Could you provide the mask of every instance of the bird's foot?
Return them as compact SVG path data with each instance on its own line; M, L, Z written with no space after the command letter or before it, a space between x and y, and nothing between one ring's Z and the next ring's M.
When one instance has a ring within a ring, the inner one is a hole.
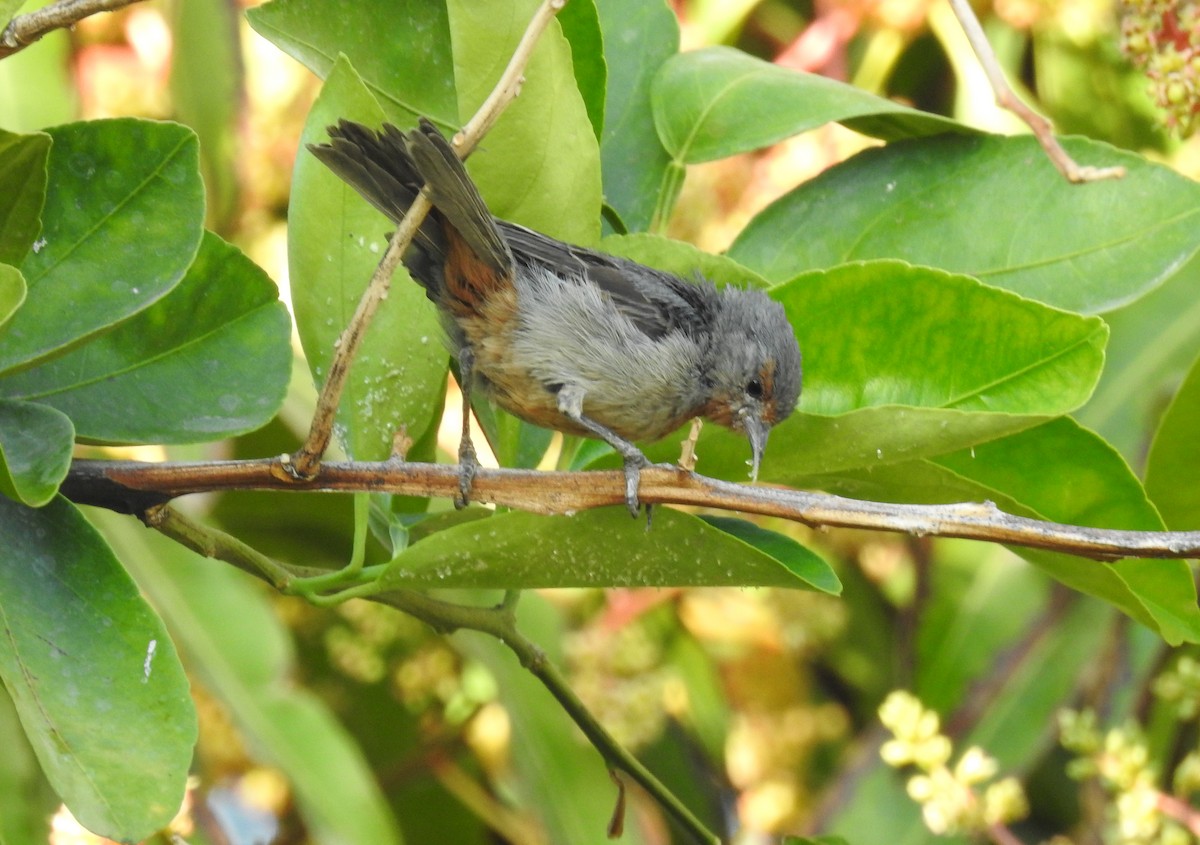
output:
M475 476L480 466L475 450L469 439L465 439L460 445L458 458L459 462L459 491L454 500L455 508L461 510L468 504Z
M638 496L641 469L651 464L640 451L635 450L624 455L625 490L625 503L632 517L636 519L639 515L641 507ZM648 526L650 519L650 505L646 505L647 519Z

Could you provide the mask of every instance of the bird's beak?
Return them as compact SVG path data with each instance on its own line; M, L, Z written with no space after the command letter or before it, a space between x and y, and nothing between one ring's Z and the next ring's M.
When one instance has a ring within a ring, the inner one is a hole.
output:
M752 447L751 480L756 482L762 457L767 443L769 428L758 415L751 413L744 418L744 429Z

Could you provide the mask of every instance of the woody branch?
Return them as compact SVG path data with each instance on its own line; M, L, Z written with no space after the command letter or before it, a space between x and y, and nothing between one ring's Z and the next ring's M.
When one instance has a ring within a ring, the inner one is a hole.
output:
M1187 558L1200 556L1200 531L1129 531L1062 524L1008 514L989 502L936 505L910 505L856 500L823 493L730 483L678 469L655 467L642 470L639 498L643 503L695 506L780 517L812 526L844 527L996 542L1109 561L1124 557ZM184 494L233 490L264 490L384 492L414 496L454 498L458 490L458 469L454 466L399 461L328 463L309 479L297 479L281 472L275 459L241 461L155 464L81 460L74 463L61 490L77 502L135 514ZM480 468L472 489L472 499L538 513L559 514L624 503L624 476L620 471L558 472Z

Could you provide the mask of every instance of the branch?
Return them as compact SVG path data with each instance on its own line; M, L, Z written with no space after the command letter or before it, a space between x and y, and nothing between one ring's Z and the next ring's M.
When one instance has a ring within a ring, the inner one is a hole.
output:
M308 436L303 444L291 458L285 469L298 478L308 478L317 472L332 435L334 419L352 362L370 323L383 300L387 298L392 276L404 253L431 208L427 191L423 189L418 195L397 228L349 323L335 344L328 374L322 387ZM455 135L453 141L461 158L465 158L494 124L505 107L519 94L525 67L539 38L567 0L543 0L527 28L507 67L491 93L465 127Z
M1200 531L1161 532L1103 529L1063 524L1007 514L990 502L935 505L910 505L856 500L828 494L726 482L662 465L642 469L639 498L643 503L688 505L780 517L812 526L844 527L979 540L1040 549L1106 561L1124 558L1190 558L1200 556ZM135 514L140 502L160 503L181 495L237 489L362 492L386 492L413 496L453 498L459 490L457 466L399 461L325 464L314 477L300 480L290 475L279 458L243 461L151 464L138 462L75 460L61 490L72 501ZM624 474L620 471L556 472L480 468L472 489L472 499L538 513L559 514L624 503Z
M0 33L0 59L18 52L56 29L69 28L85 18L98 13L114 11L139 0L60 0L35 11L14 17Z
M951 6L987 76L995 96L997 105L1014 113L1028 125L1053 164L1070 182L1076 183L1123 177L1126 170L1122 167L1109 167L1101 168L1078 165L1062 147L1054 135L1052 124L1044 117L1033 110L1017 96L1007 82L998 61L968 0L949 0Z

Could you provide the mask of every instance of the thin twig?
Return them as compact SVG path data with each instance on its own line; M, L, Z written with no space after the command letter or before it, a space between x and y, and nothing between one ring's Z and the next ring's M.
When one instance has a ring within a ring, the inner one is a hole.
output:
M60 0L35 11L14 17L0 33L0 59L20 51L54 30L72 27L83 19L95 14L114 11L139 0Z
M387 296L392 276L404 252L431 208L427 191L422 189L390 239L388 248L376 269L349 323L336 342L328 373L322 387L308 436L300 448L283 463L284 469L295 477L305 479L315 475L331 439L334 419L354 357L379 306ZM496 121L503 110L519 93L525 67L539 38L566 0L544 0L532 18L505 71L489 96L468 123L453 139L458 153L464 159Z
M638 498L645 503L691 505L780 517L813 526L845 527L996 542L1110 561L1126 557L1179 559L1200 556L1200 531L1149 531L1115 530L1069 525L1007 514L990 502L935 505L912 505L855 500L828 494L725 482L673 468L654 466L642 470ZM75 461L61 490L76 502L132 514L180 495L238 489L361 492L386 492L415 496L452 498L459 492L457 466L396 461L326 464L314 478L299 481L280 471L277 459L241 461L154 464L122 461ZM624 474L620 471L556 472L480 468L474 480L472 499L538 513L559 514L624 503Z
M1125 173L1124 167L1108 167L1101 168L1078 165L1062 147L1054 135L1053 126L1047 119L1033 110L1017 96L1009 85L981 26L970 5L969 0L948 0L986 74L995 95L997 104L1017 115L1028 125L1055 167L1071 182L1076 183L1123 177Z

